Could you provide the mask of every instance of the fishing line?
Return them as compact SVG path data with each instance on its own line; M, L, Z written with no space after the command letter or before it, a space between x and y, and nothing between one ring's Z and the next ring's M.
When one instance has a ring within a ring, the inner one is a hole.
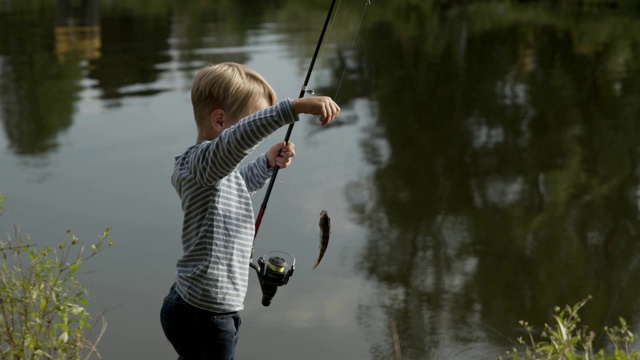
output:
M371 0L365 0L365 4L354 36L348 53L353 53L353 49L355 48L356 41L358 37L363 22L367 7L371 5ZM341 74L341 75L336 91L335 96L332 98L337 102L339 92L345 76L347 68L346 62ZM337 19L334 18L329 26L329 33L332 34L333 25ZM336 12L338 12L341 4L341 0L339 0L337 5ZM310 94L314 94L313 90L309 89L305 90ZM325 49L323 48L320 53L320 59L324 53Z
M299 94L299 98L303 98L306 93L314 94L313 90L308 88L308 84L316 61L320 52L322 43L330 23L333 28L333 22L330 21L336 4L336 0L332 0L322 29L303 84ZM267 204L279 170L279 166L276 165L265 193L265 196L256 219L253 243L255 243L262 219L266 210ZM371 4L371 0L365 0L365 5L350 50L352 53L360 28L362 25L366 9ZM334 99L336 99L346 72L347 65L345 64L337 90ZM291 123L288 128L284 140L286 144L288 142L295 123ZM338 8L341 2L342 1L338 1ZM252 258L253 256L253 245L252 247Z
M330 7L328 12L321 32L309 67L303 84L298 98L303 98L308 91L308 83L320 49L336 3L336 0L332 0ZM255 240L257 236L260 225L273 187L275 183L275 180L279 170L279 166L276 164L265 194L265 196L259 212L256 219L253 243L255 244ZM291 123L288 128L284 140L286 144L288 142L295 123ZM253 256L253 245L252 247L252 258ZM314 93L311 90L310 93Z
M366 0L365 3L360 20L353 39L349 53L353 53L353 50L355 46L357 37L358 37L360 29L361 28L367 7L371 5L371 0ZM337 102L339 92L346 73L347 68L347 66L348 68L346 60L345 63L337 89L333 100Z
M333 26L336 20L336 16L335 18L334 16L329 25L328 32L329 35L333 34ZM340 8L341 2L341 0L338 0L335 12L338 13ZM326 47L323 47L320 52L319 57L320 58L322 58L324 54ZM307 90L308 93L313 94L314 94L313 90ZM327 36L327 43L332 43L329 41L330 37L331 36Z
M355 47L356 41L358 37L360 29L361 29L364 17L368 6L371 5L371 0L365 0L365 4L361 15L360 20L356 29L348 54L352 54ZM342 83L343 83L348 66L348 60L346 60L336 89L335 95L333 97L334 101L338 102L338 97L341 87ZM324 191L327 193L329 192L329 181L325 181ZM330 153L329 158L330 165L329 168L333 168L333 159ZM335 18L331 25L330 29L332 29ZM339 2L338 7L339 9L340 4Z

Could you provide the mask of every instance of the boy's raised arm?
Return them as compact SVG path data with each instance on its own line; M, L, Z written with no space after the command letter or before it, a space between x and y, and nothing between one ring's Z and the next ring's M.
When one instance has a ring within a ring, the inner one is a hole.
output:
M259 143L282 126L299 120L290 100L286 99L273 106L257 112L241 120L234 126L222 132L216 139L198 144L192 151L189 169L196 181L204 186L211 186L233 171L244 158L248 156Z

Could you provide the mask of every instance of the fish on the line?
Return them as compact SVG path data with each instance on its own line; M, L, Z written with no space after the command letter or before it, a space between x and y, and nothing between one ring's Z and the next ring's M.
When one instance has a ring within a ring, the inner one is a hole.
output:
M326 210L322 210L320 213L319 227L320 229L320 236L319 255L312 269L314 269L318 266L326 251L329 242L330 228L330 219Z

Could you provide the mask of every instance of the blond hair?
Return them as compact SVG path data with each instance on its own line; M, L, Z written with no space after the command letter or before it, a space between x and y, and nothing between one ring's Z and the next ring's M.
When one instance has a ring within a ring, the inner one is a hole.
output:
M222 109L230 116L236 118L248 111L252 105L262 98L266 99L270 106L276 103L276 95L274 90L260 74L244 65L230 62L224 62L206 66L197 73L191 89L191 98L195 120L200 131L206 123L212 111L216 109Z

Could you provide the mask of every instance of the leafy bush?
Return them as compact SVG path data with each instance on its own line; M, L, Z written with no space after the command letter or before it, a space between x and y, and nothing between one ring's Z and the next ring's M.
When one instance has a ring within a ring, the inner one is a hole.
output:
M109 228L102 234L96 243L90 246L91 254L83 256L84 246L80 246L78 238L69 230L64 240L56 248L46 247L40 250L33 244L28 236L22 235L16 226L14 236L0 242L1 263L0 268L0 359L77 359L95 357L101 358L96 346L106 328L106 323L101 315L94 323L86 308L88 292L75 277L85 261L99 253L105 244L113 245L109 238ZM93 343L89 338L92 334L92 328L98 323L103 324Z
M528 339L519 338L517 342L524 346L523 354L514 349L506 354L508 359L519 360L553 359L562 360L629 360L640 359L640 354L631 347L637 338L635 334L631 332L625 320L620 317L619 321L620 325L611 328L607 327L604 328L610 342L611 350L608 355L603 348L595 352L593 344L596 334L585 327L579 327L580 321L578 314L579 310L586 304L590 297L571 307L567 306L563 309L556 306L553 317L555 324L551 326L546 324L540 336L541 340L535 341L533 333L533 327L523 320L519 322L528 332Z

